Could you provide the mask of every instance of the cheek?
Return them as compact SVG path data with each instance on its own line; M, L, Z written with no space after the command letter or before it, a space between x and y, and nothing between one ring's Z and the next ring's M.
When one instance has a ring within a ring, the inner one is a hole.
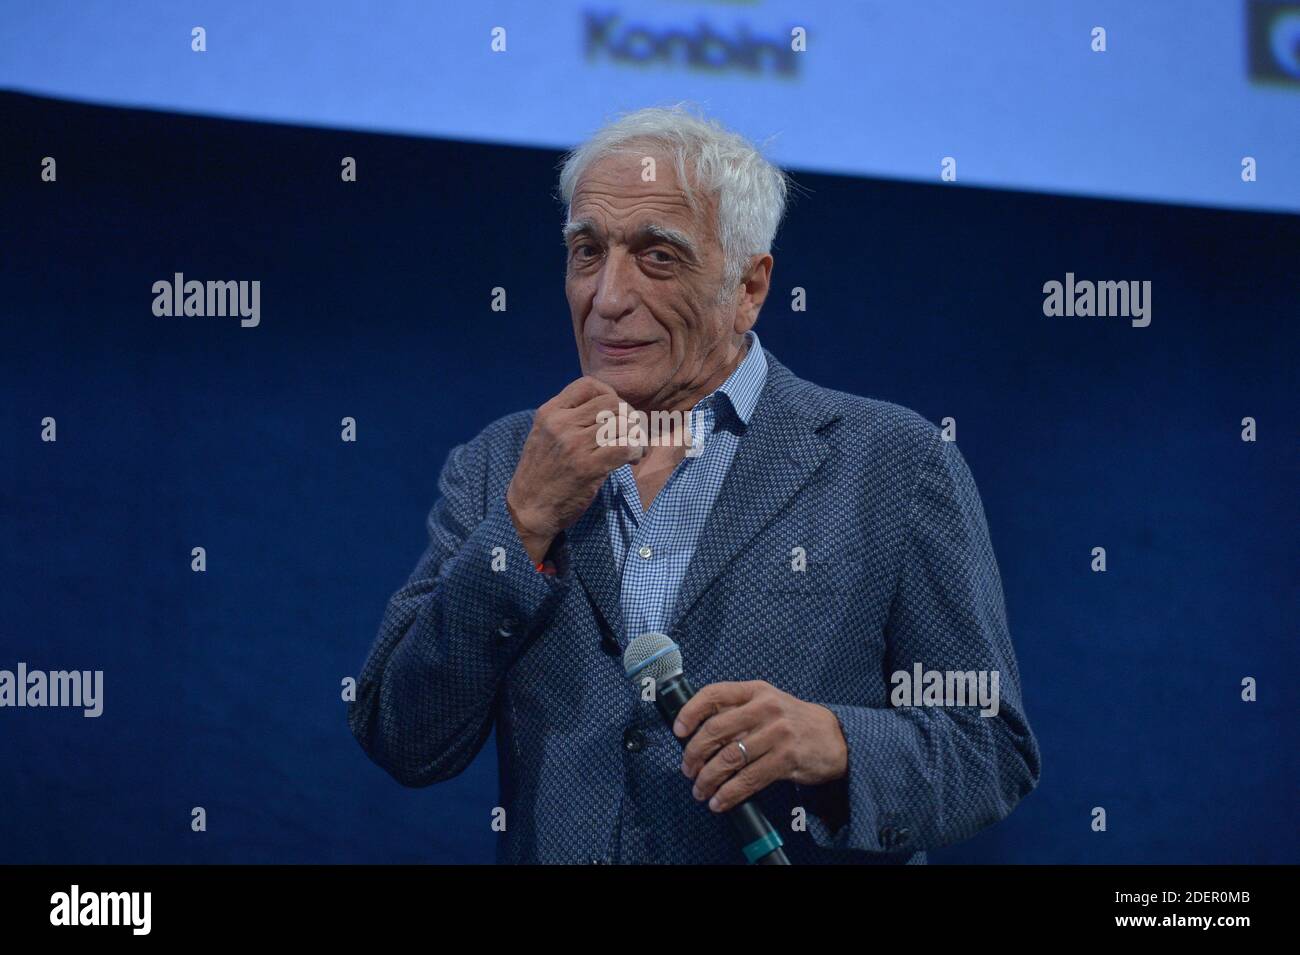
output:
M691 343L698 339L707 327L705 313L699 309L699 304L687 296L675 301L657 313L656 318L670 335L674 342L674 348L693 348Z
M575 332L580 334L591 309L592 297L588 290L587 284L579 280L568 280L565 286L565 292Z
M683 357L697 356L706 353L712 349L719 336L712 316L702 311L689 310L675 316L671 327L672 347L674 352Z
M572 277L566 277L565 284L565 294L572 310L577 311L577 307L581 299L581 285L580 281Z

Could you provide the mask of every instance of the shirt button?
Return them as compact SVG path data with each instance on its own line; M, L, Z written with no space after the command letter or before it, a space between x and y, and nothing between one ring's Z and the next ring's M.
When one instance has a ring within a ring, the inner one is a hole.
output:
M642 751L645 746L645 735L640 729L634 728L628 728L625 732L623 737L625 750L632 753L636 753Z
M653 549L648 545L642 545L638 551L640 557L647 560L653 556Z

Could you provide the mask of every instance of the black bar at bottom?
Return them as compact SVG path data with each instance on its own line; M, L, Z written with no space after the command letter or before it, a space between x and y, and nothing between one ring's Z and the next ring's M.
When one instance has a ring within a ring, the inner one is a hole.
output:
M812 944L831 921L843 929L900 929L926 941L1001 938L1010 945L1026 931L1055 931L1067 936L1205 937L1229 943L1260 929L1276 932L1290 925L1292 866L985 866L807 867L773 880L758 873L762 867L222 866L145 866L0 866L0 923L5 939L76 933L81 943L149 937L178 941L245 941L277 936L340 945L410 932L429 941L464 931L493 939L508 928L540 934L565 926L626 932L652 913L648 933L697 923L715 937L720 913L795 932L807 929ZM80 912L108 922L117 910L119 925L51 924L70 921L74 885ZM143 901L149 892L148 933L143 933Z

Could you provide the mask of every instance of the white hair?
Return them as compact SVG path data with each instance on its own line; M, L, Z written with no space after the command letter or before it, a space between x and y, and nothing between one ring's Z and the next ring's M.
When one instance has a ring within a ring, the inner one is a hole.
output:
M789 185L786 173L765 159L749 141L713 120L693 114L684 103L671 107L651 107L629 113L599 129L592 137L565 156L559 178L560 197L571 214L572 198L581 176L593 162L617 153L635 153L632 144L650 144L672 155L679 182L692 209L699 209L694 187L717 199L717 229L724 256L724 296L732 293L744 274L751 256L768 253L785 210Z

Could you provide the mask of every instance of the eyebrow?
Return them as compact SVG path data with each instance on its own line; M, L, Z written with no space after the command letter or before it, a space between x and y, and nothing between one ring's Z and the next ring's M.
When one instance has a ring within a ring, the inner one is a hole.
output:
M632 237L633 243L649 239L665 242L679 249L694 261L700 261L696 244L688 235L679 230L652 223L648 223L637 230ZM594 222L588 219L578 219L566 223L563 230L564 240L567 245L575 236L584 235L596 236L600 234Z
M596 235L596 230L593 222L586 219L568 221L563 228L563 237L566 245L577 235L583 234Z
M694 241L683 232L651 223L641 228L636 235L637 238L650 237L677 247L695 262L699 260L698 254Z

